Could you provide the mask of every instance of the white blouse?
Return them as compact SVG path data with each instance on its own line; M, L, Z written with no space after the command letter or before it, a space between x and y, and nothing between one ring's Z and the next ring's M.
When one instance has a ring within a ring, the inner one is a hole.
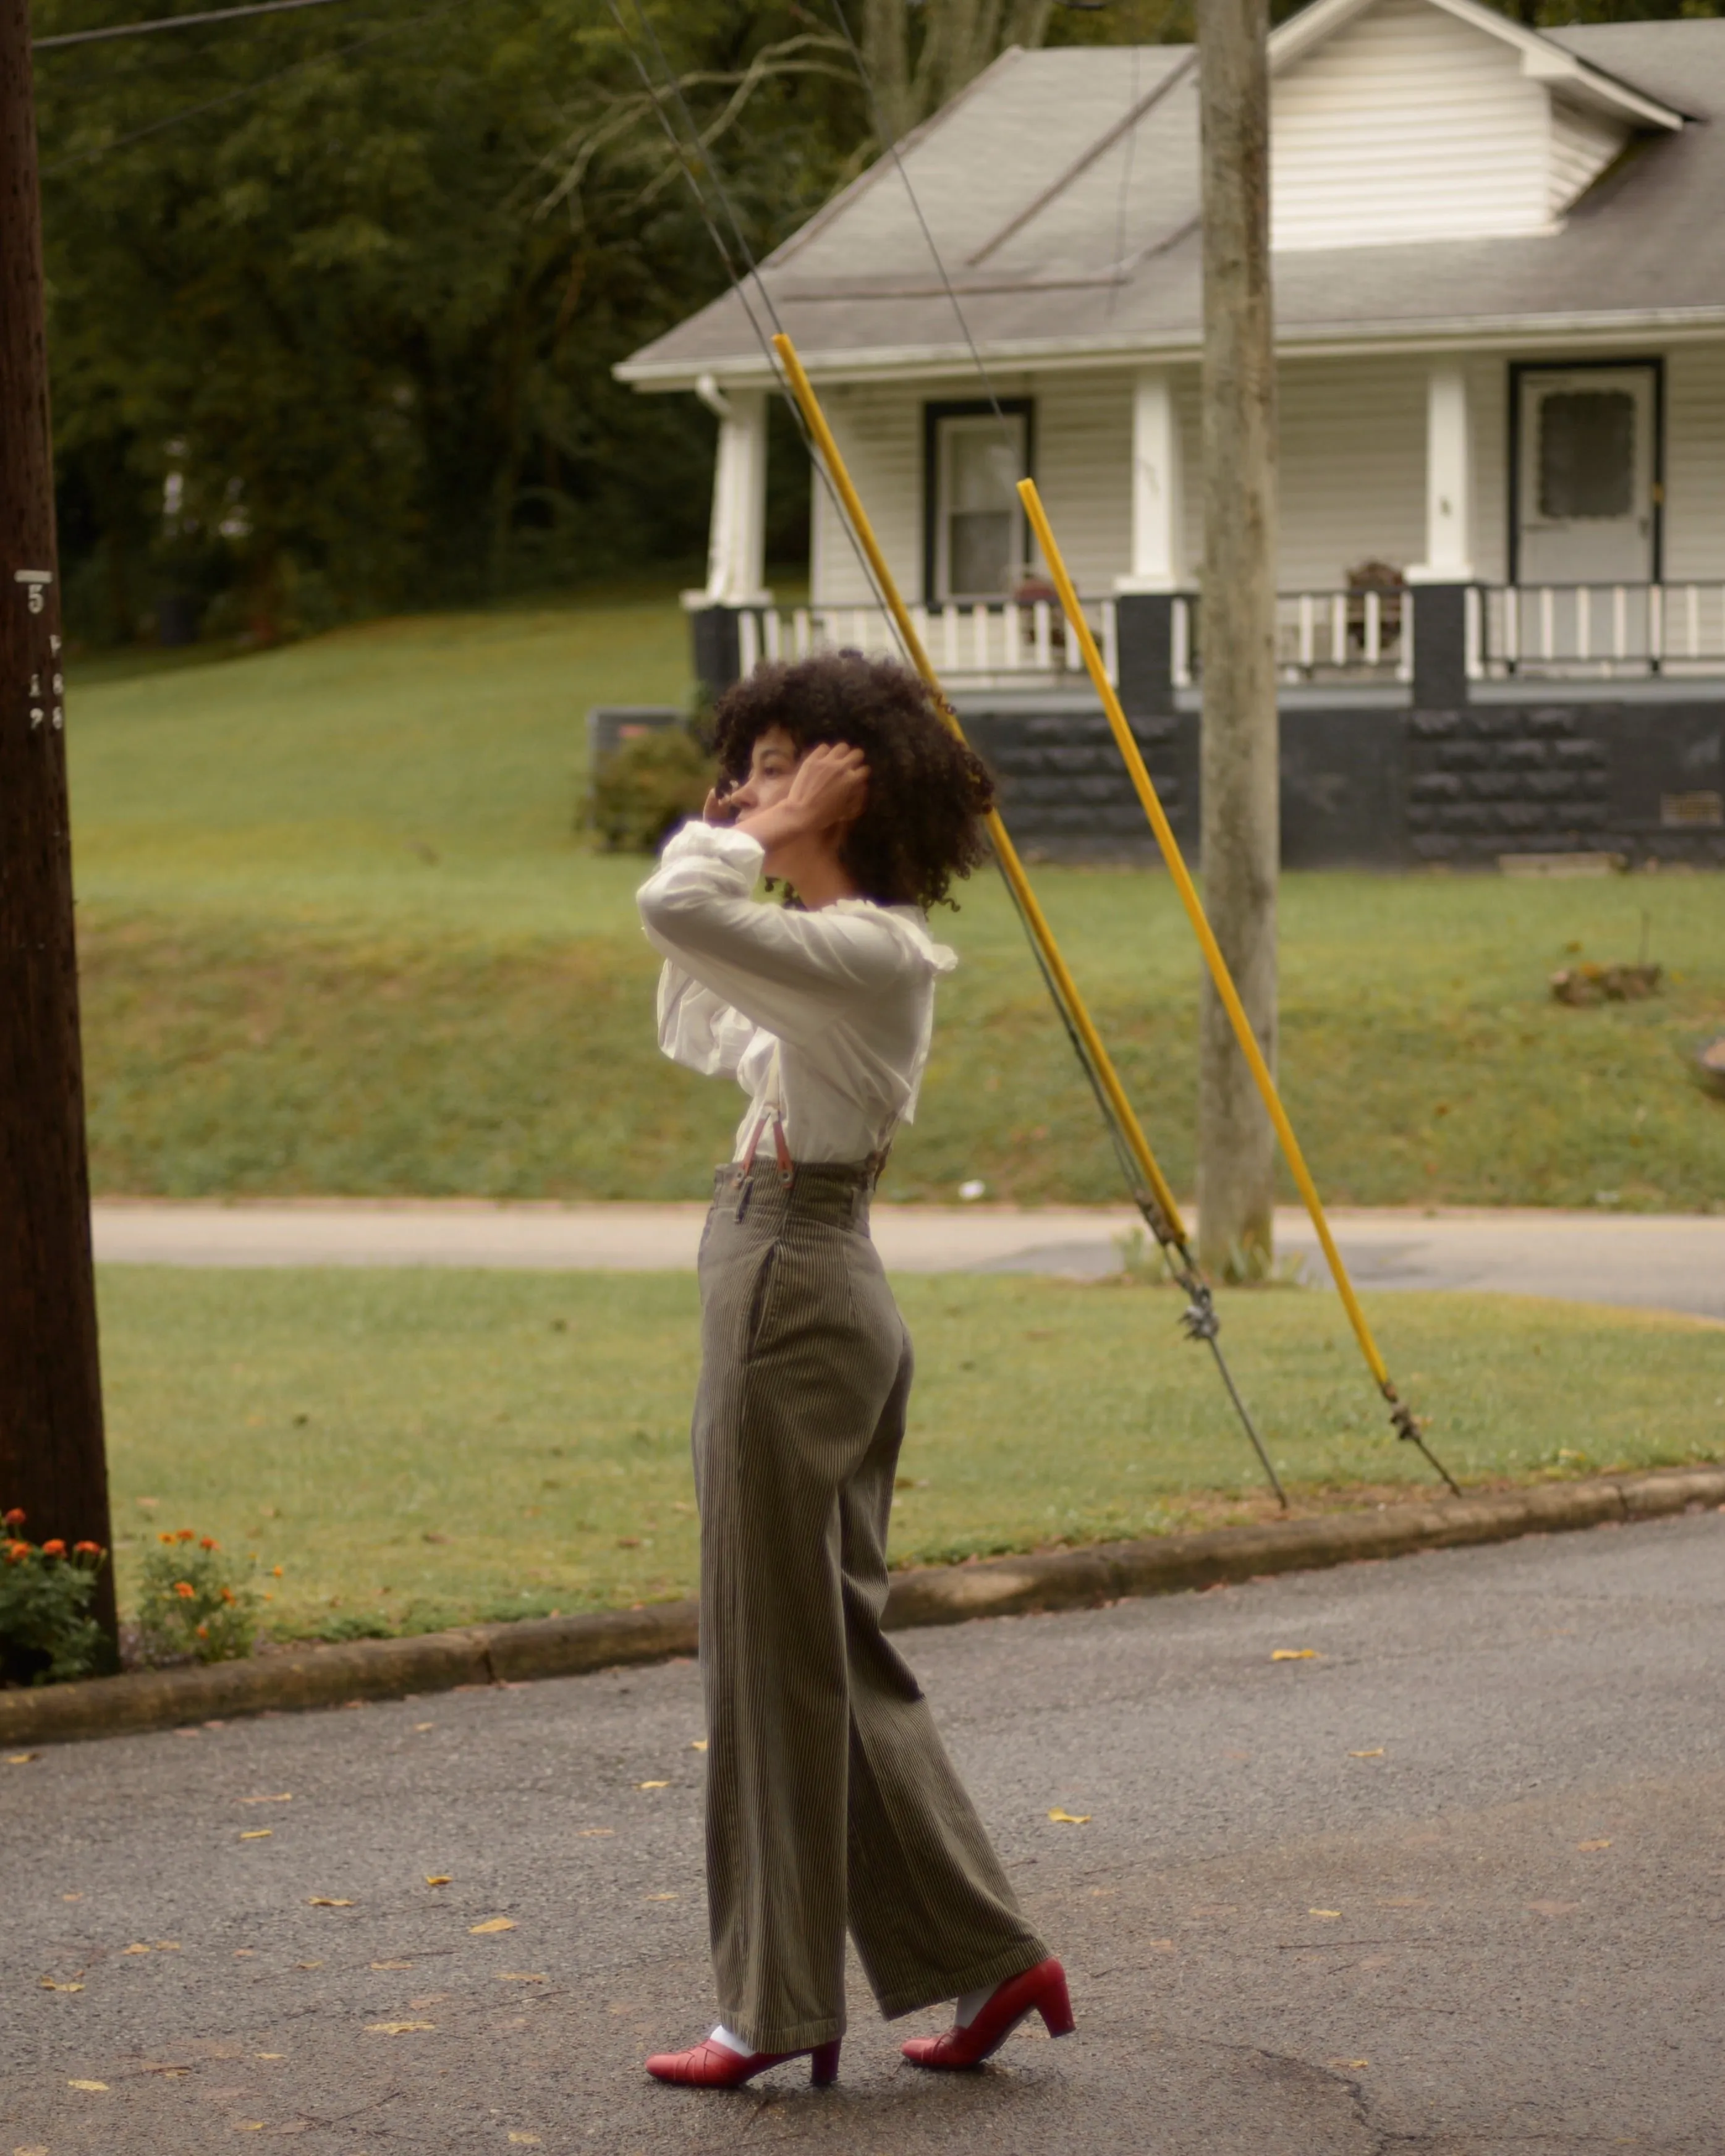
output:
M848 899L807 912L754 899L764 855L757 840L734 829L691 821L672 838L637 900L647 937L665 958L658 993L659 1045L674 1060L706 1075L735 1075L750 1100L732 1157L742 1158L755 1126L778 1106L792 1158L799 1162L860 1162L884 1147L899 1123L911 1122L931 1040L936 978L957 966L956 953L932 941L921 908ZM763 1157L773 1158L771 1131L763 1130Z

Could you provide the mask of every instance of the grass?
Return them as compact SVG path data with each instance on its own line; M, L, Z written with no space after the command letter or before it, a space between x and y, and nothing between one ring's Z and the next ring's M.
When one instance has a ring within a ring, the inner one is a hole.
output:
M72 678L74 785L94 1179L101 1191L180 1195L310 1192L665 1197L698 1194L737 1117L732 1096L664 1065L649 1037L654 966L632 908L642 862L594 855L574 831L590 703L680 701L687 690L684 620L664 597L621 594L583 607L392 621L222 664L90 666ZM1725 1106L1691 1082L1684 1052L1725 1024L1725 879L1682 875L1568 883L1301 874L1283 884L1281 1068L1291 1109L1325 1192L1338 1203L1482 1202L1699 1209L1725 1204ZM946 989L920 1122L897 1145L894 1195L949 1198L962 1180L1026 1203L1117 1195L1113 1163L999 889L984 877L939 927L966 962ZM1036 882L1178 1188L1193 1181L1197 959L1168 881L1158 874L1041 868ZM1651 1003L1573 1011L1550 1001L1547 974L1576 958L1633 958L1645 933L1670 983Z
M685 1434L696 1368L696 1289L692 1276L373 1271L223 1272L114 1268L100 1284L121 1601L151 1535L186 1524L283 1569L267 1614L276 1635L336 1636L424 1630L451 1622L624 1605L693 1592L697 1543ZM896 1289L917 1342L920 1373L893 1531L896 1563L934 1562L1260 1516L1267 1503L1206 1356L1178 1337L1174 1295L1142 1287L963 1276L903 1278ZM1371 1299L1374 1322L1440 1455L1466 1484L1725 1456L1725 1328L1678 1317L1495 1297L1400 1295ZM1424 1464L1392 1438L1332 1296L1291 1291L1234 1296L1225 1311L1230 1359L1302 1509L1430 1487Z

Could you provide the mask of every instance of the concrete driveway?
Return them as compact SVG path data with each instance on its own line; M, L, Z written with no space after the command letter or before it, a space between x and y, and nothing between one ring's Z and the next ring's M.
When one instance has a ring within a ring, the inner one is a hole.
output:
M430 1265L549 1270L692 1268L705 1208L698 1204L500 1204L480 1201L315 1200L232 1204L100 1201L93 1209L97 1257L105 1262L226 1266ZM1665 1216L1490 1209L1339 1209L1332 1216L1336 1238L1358 1286L1378 1289L1469 1289L1669 1309L1725 1320L1725 1214ZM889 1268L903 1271L1014 1270L1096 1276L1119 1267L1119 1239L1139 1224L1125 1209L879 1204L875 1212L875 1237ZM1301 1255L1315 1285L1328 1280L1306 1214L1285 1208L1276 1216L1278 1251Z
M934 2080L902 2064L896 2043L938 2015L883 2027L856 1980L839 2087L819 2096L790 2068L732 2097L659 2089L639 2071L648 2050L693 2040L711 2020L701 1898L698 1672L685 1665L64 1748L0 1769L7 1897L0 1993L0 2148L43 2156L194 2156L291 2138L305 2156L537 2149L627 2156L803 2148L855 2156L1574 2156L1612 2148L1717 2156L1725 2112L1719 1980L1725 1926L1725 1516L1706 1516L1361 1566L1105 1609L901 1635L1032 1916L1069 1965L1080 2030L1068 2043L1022 2034L986 2072Z

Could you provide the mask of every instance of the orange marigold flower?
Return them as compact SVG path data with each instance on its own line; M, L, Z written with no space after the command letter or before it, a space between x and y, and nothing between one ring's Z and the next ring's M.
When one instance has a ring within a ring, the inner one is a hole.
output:
M77 1543L74 1546L74 1554L100 1556L103 1554L102 1547L92 1541L84 1540Z
M284 1567L279 1564L272 1568L272 1576L280 1578L284 1574Z
M175 1584L174 1592L182 1599L195 1599L196 1590L191 1582L181 1581Z
M170 1532L161 1532L158 1535L158 1542L165 1545L172 1545L176 1539L175 1536Z
M13 1542L8 1545L7 1552L7 1561L13 1564L22 1562L29 1553L30 1545L21 1542Z
M196 1635L201 1639L207 1639L208 1635L208 1626L206 1623L200 1623L196 1628Z
M182 1543L197 1540L195 1531L188 1527L177 1531L174 1539Z
M23 1508L12 1508L0 1517L0 1524L13 1527L22 1525L28 1517Z
M218 1548L218 1545L213 1538L208 1537L201 1537L200 1547L206 1551L213 1552Z
M64 1541L57 1537L46 1542L41 1546L44 1555L52 1557L64 1557L65 1553L65 1546Z
M223 1587L221 1591L221 1598L223 1603L230 1604L234 1604L236 1599L234 1590L228 1587Z

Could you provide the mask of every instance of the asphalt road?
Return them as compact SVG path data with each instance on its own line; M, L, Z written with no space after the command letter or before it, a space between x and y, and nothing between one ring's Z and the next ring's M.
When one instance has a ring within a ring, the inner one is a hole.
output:
M571 1204L311 1199L241 1204L101 1200L93 1209L96 1254L101 1261L237 1268L292 1265L447 1265L533 1270L692 1270L706 1208L701 1204ZM1361 1287L1512 1292L1680 1311L1725 1321L1725 1214L1659 1216L1524 1209L1337 1209L1331 1219L1344 1261ZM890 1270L902 1271L1019 1271L1097 1278L1120 1269L1119 1238L1138 1225L1136 1215L1119 1208L952 1207L878 1203L873 1235ZM1301 1260L1314 1286L1329 1278L1305 1212L1283 1207L1276 1214L1277 1251Z
M985 2073L935 2080L899 2062L896 2041L938 2017L883 2027L857 1983L840 2087L818 2096L788 2068L736 2096L661 2090L639 2071L648 2050L693 2040L711 2021L700 1878L697 1672L687 1665L70 1747L0 1770L6 1915L0 1933L0 2149L34 2156L191 2156L289 2137L305 2155L541 2149L665 2156L764 2148L897 2156L936 2151L1106 2156L1564 2156L1615 2148L1716 2154L1725 2143L1721 1971L1725 1938L1725 1516L1707 1516L1352 1568L1087 1613L978 1624L905 1639L1031 1912L1069 1965L1080 2030L1067 2043L1021 2035Z

